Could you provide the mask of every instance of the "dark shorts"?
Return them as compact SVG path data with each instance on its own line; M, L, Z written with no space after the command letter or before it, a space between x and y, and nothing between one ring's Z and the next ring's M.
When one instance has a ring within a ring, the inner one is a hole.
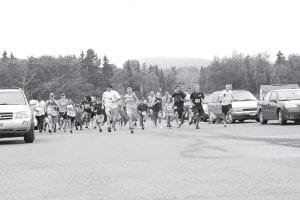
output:
M222 112L224 115L228 115L227 114L229 111L231 107L231 105L222 105Z
M64 119L68 119L67 112L59 112L59 119L63 118Z
M203 115L203 108L200 106L196 106L192 108L193 113L196 115L197 114L201 116Z
M153 114L154 119L158 119L160 111L161 113L162 111L161 110L159 111L154 111Z
M179 113L178 114L178 116L180 119L183 115L184 111L184 106L182 105L183 106L179 106L173 105L177 108L175 108L175 112Z
M68 116L68 120L70 120L72 124L74 123L75 119L75 117Z
M93 118L98 114L96 112L91 112L91 118Z

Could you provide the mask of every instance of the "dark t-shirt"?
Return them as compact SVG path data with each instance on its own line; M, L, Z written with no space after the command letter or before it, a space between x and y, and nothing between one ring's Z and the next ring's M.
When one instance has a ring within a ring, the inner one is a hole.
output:
M190 96L190 98L192 102L195 106L196 107L201 107L202 105L202 99L204 98L204 94L201 92L193 92Z
M181 107L183 107L184 103L183 99L186 97L186 94L181 91L178 93L175 92L172 96L174 99L174 106Z
M143 112L143 111L147 111L148 107L146 104L142 103L143 104L139 104L137 108L137 110Z
M105 115L105 111L102 107L102 103L98 103L100 104L95 104L94 107L94 111L95 111L97 115Z
M155 101L155 103L153 107L153 111L156 112L160 112L158 111L162 110L162 98L156 98Z
M82 104L82 106L85 112L90 113L91 113L91 111L92 103L88 101L83 101Z

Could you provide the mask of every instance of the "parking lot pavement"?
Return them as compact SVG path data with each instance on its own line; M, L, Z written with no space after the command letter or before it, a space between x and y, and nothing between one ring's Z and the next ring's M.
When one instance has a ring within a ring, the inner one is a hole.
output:
M291 124L286 126L279 126L276 122L265 125L250 122L239 124L233 124L225 128L220 124L212 124L202 123L199 130L195 130L193 126L184 125L181 129L157 129L149 127L144 131L137 129L133 135L127 130L120 130L114 133L99 133L94 130L87 130L73 134L36 134L36 142L32 144L24 144L21 139L0 139L0 195L1 199L38 199L129 199L206 199L260 200L299 199L300 193L300 126Z

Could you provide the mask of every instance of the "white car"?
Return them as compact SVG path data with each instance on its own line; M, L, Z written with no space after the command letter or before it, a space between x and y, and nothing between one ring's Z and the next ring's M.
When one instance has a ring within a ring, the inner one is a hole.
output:
M35 140L34 129L34 115L32 110L28 102L23 90L19 89L0 89L0 138L19 137L24 137L25 143L31 143Z

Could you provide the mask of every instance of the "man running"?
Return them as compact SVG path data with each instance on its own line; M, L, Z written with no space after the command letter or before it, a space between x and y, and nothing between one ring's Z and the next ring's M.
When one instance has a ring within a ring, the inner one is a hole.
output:
M117 91L113 90L112 89L112 85L108 85L107 88L107 89L103 94L102 98L102 102L105 108L105 111L107 116L107 120L108 132L111 132L111 120L112 122L113 127L115 130L115 127L117 111L118 104L117 103L120 99L121 97L119 93Z
M65 133L66 132L68 116L67 115L67 111L68 99L67 101L66 97L64 93L61 94L61 99L58 100L58 107L59 113L58 120L59 126L59 130L62 129L63 129Z
M172 96L173 98L175 112L177 112L178 116L178 117L181 121L179 125L178 126L179 129L184 122L184 118L183 114L184 110L184 101L186 100L184 100L186 96L186 94L181 91L181 87L180 86L176 86L175 91Z
M196 119L196 129L199 129L199 124L201 116L203 116L203 112L202 101L204 99L204 95L201 91L200 93L200 88L199 84L196 84L195 87L195 91L191 94L190 98L192 102L193 106L192 109L194 114L193 118Z
M231 88L232 88L230 84L226 84L225 90L220 94L220 97L219 97L222 108L223 118L224 127L227 127L227 122L226 117L229 111L232 106L232 102L233 98Z
M129 128L132 134L134 133L134 130L133 119L137 119L137 105L138 99L133 91L131 87L128 87L127 89L127 93L124 97L124 102L126 105L126 109L127 115L129 119Z

